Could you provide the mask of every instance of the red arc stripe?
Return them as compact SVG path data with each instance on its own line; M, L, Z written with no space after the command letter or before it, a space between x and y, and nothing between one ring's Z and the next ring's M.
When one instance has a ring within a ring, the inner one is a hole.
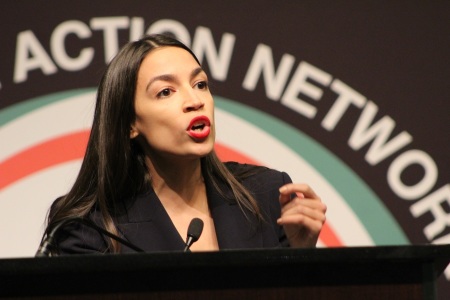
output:
M0 163L0 168L2 175L0 178L0 190L24 177L49 167L65 162L82 158L84 154L89 135L89 130L77 132L52 139L41 143L17 153L11 157Z

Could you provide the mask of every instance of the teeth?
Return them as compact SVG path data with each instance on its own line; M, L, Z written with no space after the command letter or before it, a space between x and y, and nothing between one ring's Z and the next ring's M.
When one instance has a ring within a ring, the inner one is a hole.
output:
M205 126L205 124L203 123L199 123L195 124L191 127L193 131L194 130L200 130L204 128Z
M192 130L196 130L198 131L203 129L205 125L203 124L200 124L192 126Z

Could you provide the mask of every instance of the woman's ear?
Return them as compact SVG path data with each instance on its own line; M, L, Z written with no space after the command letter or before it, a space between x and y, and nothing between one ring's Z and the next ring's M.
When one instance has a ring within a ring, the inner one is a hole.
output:
M133 125L131 125L130 132L130 138L132 139L136 138L139 134L139 133L135 126Z

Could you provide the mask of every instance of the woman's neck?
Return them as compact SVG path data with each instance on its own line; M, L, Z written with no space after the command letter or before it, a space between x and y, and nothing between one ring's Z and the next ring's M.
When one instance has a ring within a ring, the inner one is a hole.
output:
M203 197L198 197L206 192L201 169L201 164L200 159L177 162L176 163L172 160L159 160L155 164L151 159L147 159L147 164L151 178L152 186L158 196L162 202L171 203L179 205L181 201L190 206L197 206L199 203L195 200L205 198Z

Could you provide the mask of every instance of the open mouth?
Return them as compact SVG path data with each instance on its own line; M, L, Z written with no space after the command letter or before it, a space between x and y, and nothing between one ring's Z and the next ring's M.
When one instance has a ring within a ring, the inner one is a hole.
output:
M210 119L205 116L198 116L191 120L191 121L187 129L189 135L194 138L201 139L205 138L209 135L210 131Z

